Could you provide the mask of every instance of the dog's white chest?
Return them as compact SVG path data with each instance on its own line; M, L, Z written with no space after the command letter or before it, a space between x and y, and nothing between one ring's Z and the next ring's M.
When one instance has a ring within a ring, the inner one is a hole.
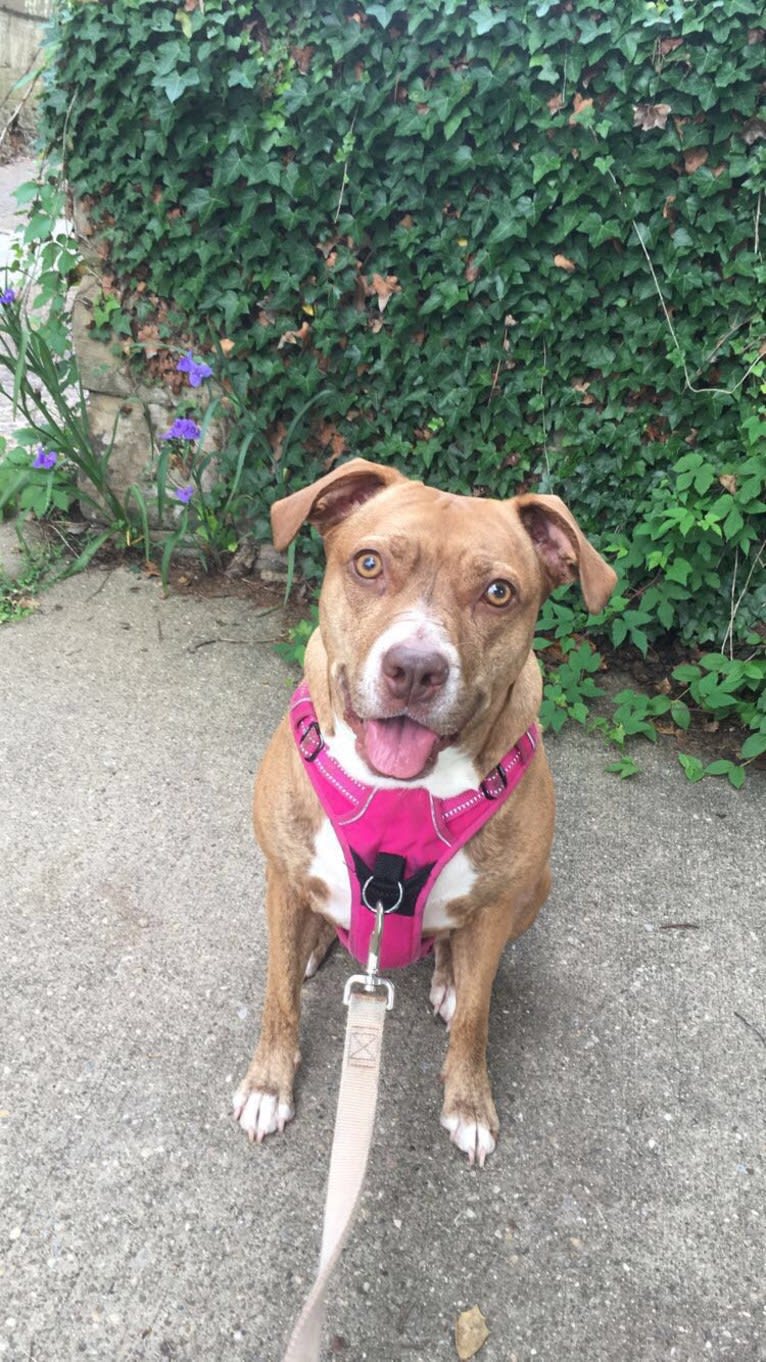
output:
M327 896L321 903L322 912L336 925L348 931L351 915L351 888L348 871L340 842L329 819L324 818L316 837L313 857L309 870L310 876L323 882L327 890ZM452 902L470 891L476 879L476 873L466 853L460 848L443 867L434 884L427 900L423 922L424 935L448 929L453 925L449 913L449 907Z

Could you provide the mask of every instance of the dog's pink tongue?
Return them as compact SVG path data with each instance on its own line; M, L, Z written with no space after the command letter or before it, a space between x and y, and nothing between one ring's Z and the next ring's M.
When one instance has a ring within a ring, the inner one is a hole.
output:
M424 769L438 740L438 735L406 716L384 720L366 719L363 724L365 753L369 762L380 774L401 779L413 779Z

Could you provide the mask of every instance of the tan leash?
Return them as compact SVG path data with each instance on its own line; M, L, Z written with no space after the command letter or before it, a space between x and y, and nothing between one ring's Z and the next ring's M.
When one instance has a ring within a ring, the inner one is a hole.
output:
M394 986L377 973L384 912L381 902L376 905L376 917L365 973L352 976L345 985L344 998L348 1011L341 1079L327 1188L318 1273L289 1339L283 1362L319 1362L326 1293L332 1275L350 1231L364 1182L376 1111L385 1014L394 1005Z

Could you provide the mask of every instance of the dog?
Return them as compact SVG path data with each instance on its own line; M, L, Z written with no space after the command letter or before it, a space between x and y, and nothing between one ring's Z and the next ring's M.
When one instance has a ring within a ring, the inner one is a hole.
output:
M302 981L314 973L337 935L353 939L352 904L363 894L361 941L369 940L376 905L367 898L391 890L382 936L395 921L408 934L408 960L433 947L434 967L429 1001L449 1029L441 1123L471 1164L483 1165L496 1146L499 1126L486 1061L491 990L503 949L530 926L549 893L555 792L536 721L542 694L541 671L531 647L539 608L553 587L578 579L589 612L603 610L617 576L587 540L564 502L554 496L523 494L505 501L454 495L408 479L393 468L355 458L272 506L274 546L284 550L306 521L316 526L325 544L326 570L319 602L319 624L305 649L305 685L269 745L255 783L254 830L266 858L269 955L260 1040L234 1100L234 1115L251 1140L259 1142L292 1119ZM446 864L409 876L407 836L424 826L439 851L453 840L445 821L469 807L487 819L459 848L448 847ZM370 862L351 845L365 805L384 807L382 825L401 840ZM333 798L356 797L333 823L317 790L319 751ZM402 801L415 795L421 802L411 815Z

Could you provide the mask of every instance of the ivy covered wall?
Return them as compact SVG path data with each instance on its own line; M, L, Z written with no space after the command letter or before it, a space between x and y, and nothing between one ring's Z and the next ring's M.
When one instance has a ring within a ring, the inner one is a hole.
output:
M215 365L244 407L230 455L252 431L243 478L259 497L256 531L266 534L266 503L350 453L380 458L454 489L508 495L521 486L558 491L607 550L620 554L650 633L673 627L689 637L715 638L729 593L740 588L764 536L765 423L757 405L763 380L766 117L762 109L766 28L761 5L750 0L605 0L598 8L571 0L521 5L419 0L405 7L326 0L184 0L116 0L110 5L71 3L60 8L46 110L48 139L63 149L66 173L104 243L106 289L120 300L116 330L161 369L162 347L184 332ZM749 630L766 601L754 571L741 603L737 625Z

